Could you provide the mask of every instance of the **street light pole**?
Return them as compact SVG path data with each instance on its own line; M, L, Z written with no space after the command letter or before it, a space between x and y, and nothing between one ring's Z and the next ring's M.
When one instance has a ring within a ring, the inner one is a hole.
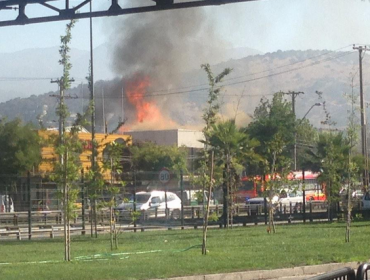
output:
M297 132L295 129L295 133L294 150L294 170L297 170ZM320 106L323 104L319 103L316 103L312 105L303 117L303 118L299 120L298 124L299 126L302 122L313 108L316 106Z

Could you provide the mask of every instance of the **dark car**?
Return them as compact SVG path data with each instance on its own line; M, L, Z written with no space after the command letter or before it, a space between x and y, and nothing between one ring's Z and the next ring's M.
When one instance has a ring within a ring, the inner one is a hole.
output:
M264 197L257 197L249 199L246 202L246 204L248 208L247 210L250 215L255 215L260 214L265 212L265 206ZM276 205L278 198L277 196L274 196L272 200L274 206ZM268 208L269 206L269 200L270 199L266 198L266 204Z

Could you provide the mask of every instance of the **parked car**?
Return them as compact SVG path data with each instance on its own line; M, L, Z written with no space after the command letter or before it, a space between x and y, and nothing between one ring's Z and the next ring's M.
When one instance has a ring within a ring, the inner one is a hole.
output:
M167 204L165 199L166 191L154 191L150 192L140 192L136 193L136 211L144 211L145 218L155 217L155 213L159 217L164 217L165 215L166 203L169 213L170 217L173 219L179 219L181 215L181 200L176 194L171 192L167 192ZM123 202L119 205L118 205L117 209L121 211L129 210L133 210L134 206L133 196L131 200L127 202Z
M205 200L203 198L203 190L199 189L196 190L184 190L183 193L183 202L185 206L194 205L202 205L204 201L207 202L209 196L208 191L204 190ZM210 205L218 204L218 203L213 197L213 195L211 195L211 198ZM181 193L182 192L178 191L176 193L181 199Z
M283 207L290 207L291 204L294 207L303 203L303 195L302 191L297 190L283 189L280 193L280 197L278 203L280 207L280 205Z
M264 197L257 197L249 199L246 202L246 206L248 207L247 212L248 210L251 215L254 215L264 212ZM277 204L278 200L278 196L274 196L272 199L273 206L275 207ZM266 198L267 206L269 209L269 198Z
M353 209L359 209L357 208L364 209L370 209L370 196L369 192L364 194L361 190L351 190L350 192L351 204ZM339 193L339 203L340 207L343 211L347 211L348 201L348 190L347 188L343 188Z
M368 192L366 192L365 195L362 196L361 201L361 205L362 209L370 209L370 193Z
M0 212L14 212L14 204L12 198L8 195L0 195Z

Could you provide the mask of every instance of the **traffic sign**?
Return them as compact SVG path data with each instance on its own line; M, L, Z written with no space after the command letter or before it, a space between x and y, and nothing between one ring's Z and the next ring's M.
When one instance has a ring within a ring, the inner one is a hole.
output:
M163 168L159 173L159 179L162 184L166 184L170 181L171 177L170 171L166 168Z

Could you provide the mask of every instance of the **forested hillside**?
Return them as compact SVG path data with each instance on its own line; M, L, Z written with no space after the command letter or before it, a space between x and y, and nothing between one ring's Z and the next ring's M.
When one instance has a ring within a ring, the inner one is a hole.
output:
M237 116L238 123L246 124L253 113L254 109L263 97L270 98L274 92L281 91L286 92L290 91L305 92L296 98L296 111L298 117L302 117L315 102L326 102L326 108L339 128L346 125L348 103L344 95L353 91L358 95L358 53L353 51L345 52L339 52L309 50L305 51L281 51L231 60L211 66L215 74L227 67L234 69L225 81L225 93L222 98L222 114L227 117ZM180 81L175 84L169 80L153 87L148 76L148 84L143 93L145 102L154 104L164 118L171 121L166 122L165 126L172 127L196 127L200 122L207 95L207 78L204 72L200 68L182 75ZM141 126L132 126L137 114L127 92L132 81L120 78L108 81L98 81L95 85L95 89L97 116L97 129L102 131L104 119L112 130L123 117L132 129L149 128L145 124L145 119L141 122ZM57 125L55 111L58 98L54 97L58 92L41 93L37 96L33 95L27 98L16 98L0 104L0 115L9 119L18 117L26 121L37 123L38 116L42 116L43 123L49 127ZM71 98L66 101L73 113L81 112L88 104L89 93L86 86L81 84L66 93ZM314 108L307 117L318 127L325 116L323 108ZM369 61L365 56L364 63L364 85L366 99L366 92L370 89L367 82L370 78L368 71L370 65ZM322 100L317 97L316 91L322 92Z

